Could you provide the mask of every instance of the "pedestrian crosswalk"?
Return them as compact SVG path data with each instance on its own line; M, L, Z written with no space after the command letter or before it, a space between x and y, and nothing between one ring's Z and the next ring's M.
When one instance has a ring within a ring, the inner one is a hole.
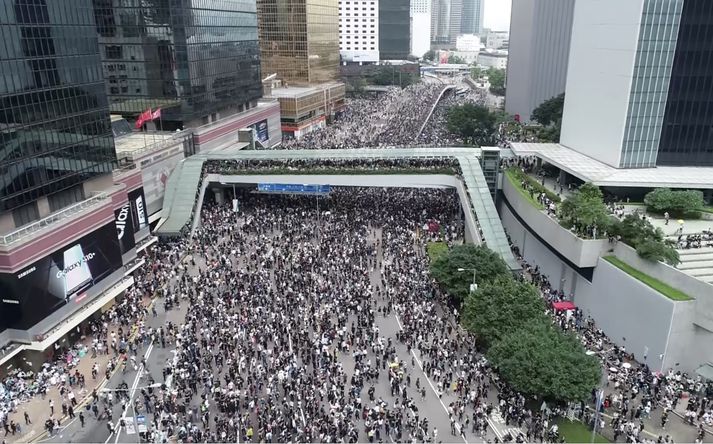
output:
M495 429L497 437L501 438L508 434L515 438L519 434L524 432L520 429L516 427L508 427L505 420L502 416L499 411L493 410L490 416L492 422L491 426Z

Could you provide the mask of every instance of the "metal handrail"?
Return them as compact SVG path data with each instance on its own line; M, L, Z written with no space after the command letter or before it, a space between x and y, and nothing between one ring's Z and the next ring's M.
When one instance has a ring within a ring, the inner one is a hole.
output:
M21 227L14 231L0 237L0 245L9 245L40 230L49 226L70 216L85 210L110 197L106 192L101 192L85 200L74 204L67 207L44 218L27 225Z
M151 152L159 150L171 145L175 145L179 143L182 143L185 138L191 135L192 131L188 130L184 130L177 133L161 132L157 132L154 134L167 135L171 137L157 141L155 140L151 141L142 148L130 152L126 152L127 157L131 158L132 160ZM145 133L150 135L152 133ZM137 132L132 134L138 134Z

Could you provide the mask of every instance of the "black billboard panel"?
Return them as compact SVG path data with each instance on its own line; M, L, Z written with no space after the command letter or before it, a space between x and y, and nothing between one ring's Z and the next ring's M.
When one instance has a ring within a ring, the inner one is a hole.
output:
M67 303L80 302L85 291L118 269L122 267L122 258L115 223L110 223L71 243L16 273L0 273L0 327L24 330L31 327Z
M128 197L131 208L133 223L134 233L148 226L148 215L143 187L142 187L128 193Z
M135 245L135 241L134 234L136 231L133 224L133 218L131 212L131 203L129 201L119 209L115 211L115 218L117 237L119 242L120 250L122 255L131 250Z

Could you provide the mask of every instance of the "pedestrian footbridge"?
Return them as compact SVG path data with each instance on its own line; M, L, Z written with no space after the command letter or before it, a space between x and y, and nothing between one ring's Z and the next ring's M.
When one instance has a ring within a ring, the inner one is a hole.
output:
M497 159L488 159L487 165L489 182L480 165L484 150L476 148L387 148L383 149L311 150L255 150L199 154L187 158L176 167L168 179L160 221L155 234L163 237L186 236L198 222L196 215L200 210L206 190L212 184L281 183L344 186L416 187L452 187L457 190L463 207L468 240L475 243L481 243L500 254L514 271L520 268L511 251L493 200L498 163ZM370 170L368 176L345 169L345 174L301 174L299 170L292 174L276 174L248 171L243 174L233 171L228 174L214 173L208 174L203 172L204 162L224 160L268 160L273 161L308 160L362 160L366 163L373 160L416 159L456 159L462 172L462 177L437 171L420 170L415 173L391 174L386 169L382 175ZM488 149L489 154L497 150Z

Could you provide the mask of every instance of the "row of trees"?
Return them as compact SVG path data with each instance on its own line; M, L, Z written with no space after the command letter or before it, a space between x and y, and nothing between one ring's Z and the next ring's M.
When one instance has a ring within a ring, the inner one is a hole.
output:
M486 248L472 245L455 246L431 264L432 274L456 303L464 302L462 322L464 328L475 335L478 344L487 351L487 357L503 378L517 390L526 395L554 401L578 401L586 399L601 378L601 369L598 359L588 355L578 339L572 334L556 329L547 314L544 300L535 286L522 280L514 278L504 261L496 254ZM470 285L473 278L472 269L476 269L475 280L478 286L474 292L470 292Z
M680 264L680 258L672 242L666 239L662 230L653 226L650 222L634 214L630 214L619 220L609 214L609 210L605 205L602 192L598 187L590 183L585 183L576 190L559 206L558 213L559 222L566 228L574 230L578 235L587 236L605 236L616 237L628 245L636 249L640 257L652 261L663 261L674 266Z

